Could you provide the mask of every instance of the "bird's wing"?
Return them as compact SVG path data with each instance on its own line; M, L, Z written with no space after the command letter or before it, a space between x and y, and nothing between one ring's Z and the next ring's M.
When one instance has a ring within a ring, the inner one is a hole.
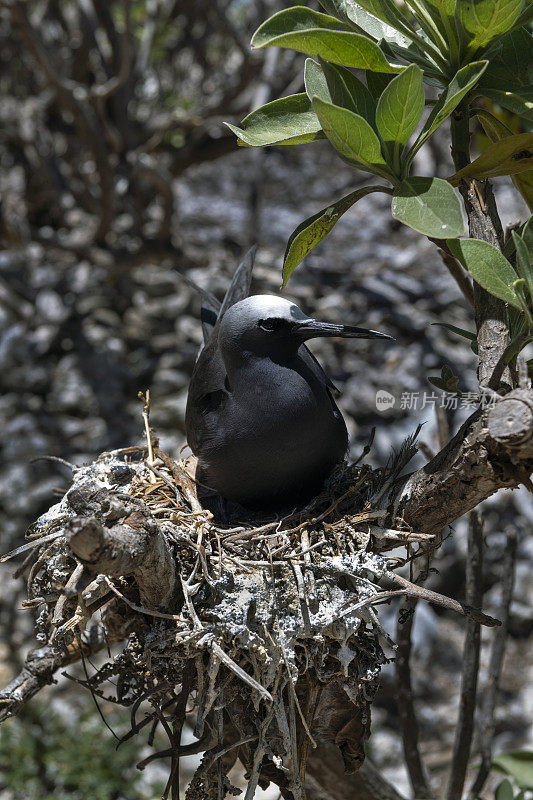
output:
M211 293L201 287L187 276L181 275L182 280L199 294L202 300L201 309L201 319L203 335L203 344L205 345L212 333L216 323L221 307L221 302Z
M236 271L221 305L210 293L200 290L202 298L202 321L204 336L204 345L199 355L190 381L186 413L186 429L188 442L193 452L197 452L208 437L217 415L226 399L229 392L226 371L218 344L218 333L221 319L228 308L249 295L254 260L257 247L255 244L246 254Z
M335 396L340 395L340 390L335 386L322 367L316 358L304 343L299 350L299 355L307 366L311 369L313 373L326 387L332 391Z
M215 332L209 339L200 354L195 365L189 386L185 419L188 444L194 452L198 452L208 434L210 414L219 412L229 392L225 366L218 345L218 338Z

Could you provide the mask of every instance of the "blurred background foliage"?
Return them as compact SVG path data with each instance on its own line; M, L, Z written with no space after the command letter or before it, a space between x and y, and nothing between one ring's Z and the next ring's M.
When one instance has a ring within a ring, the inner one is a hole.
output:
M67 800L150 800L163 792L165 781L154 779L148 782L134 766L141 756L138 742L128 742L116 751L112 734L104 728L88 694L72 714L72 707L64 704L52 708L42 699L24 709L20 716L9 721L0 728L0 793L16 800L53 800L58 797ZM107 714L109 725L127 724L127 712Z

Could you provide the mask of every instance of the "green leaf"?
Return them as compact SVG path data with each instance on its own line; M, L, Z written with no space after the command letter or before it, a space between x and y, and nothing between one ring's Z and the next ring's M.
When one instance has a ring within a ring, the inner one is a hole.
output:
M319 64L308 58L305 63L304 77L306 92L311 100L315 95L322 100L347 109L363 117L373 126L375 122L375 110L376 104L366 86L350 71L342 67L338 67L323 61Z
M432 326L436 326L443 327L455 333L460 336L468 339L471 341L476 341L477 335L474 333L450 324L448 323L431 323Z
M513 135L513 131L493 114L484 109L477 109L476 113L488 138L493 142L495 142ZM513 183L524 199L530 210L533 210L533 170L528 170L511 176Z
M424 109L425 99L423 84L423 74L418 66L412 64L392 80L384 90L378 101L376 112L376 122L378 130L393 156L393 164L399 173L399 150L404 147L415 129Z
M462 235L465 230L461 203L458 196L449 184L442 179L426 177L412 177L405 180L395 189L391 208L393 217L422 234L435 238L442 239L448 236L457 237Z
M482 108L476 108L476 115L480 121L487 136L492 142L498 141L511 135L514 135L512 129L510 128L492 113Z
M509 31L518 19L524 7L524 0L457 0L456 7L456 15L462 26L469 35L469 48L470 52L487 44L495 38Z
M366 79L367 87L375 100L377 102L386 87L394 77L394 75L375 72L367 70L366 73Z
M349 26L331 16L316 12L302 6L297 6L280 11L262 24L252 38L252 47L259 48L273 46L288 48L313 56L319 56L328 61L348 67L367 69L388 73L398 73L402 67L390 65L382 51L376 43L365 36L352 31Z
M497 787L495 791L494 800L514 800L514 793L513 788L511 783L508 779L504 779Z
M387 23L398 30L409 28L410 24L409 18L398 8L392 0L358 0L358 5L374 16Z
M320 0L321 4L329 14L335 16L352 27L359 32L365 33L378 42L383 39L394 41L399 44L405 46L409 43L409 40L392 27L364 9L361 5L351 0Z
M517 270L520 276L524 281L527 286L530 296L533 302L533 267L531 255L526 241L514 231L512 231L512 237L515 245L517 258Z
M376 192L390 191L386 187L376 186L369 186L357 190L353 192L323 209L300 224L290 236L285 253L283 271L283 288L294 270L308 254L315 247L326 237L343 214L361 198L371 193Z
M313 97L313 105L323 130L326 135L336 149L348 162L359 166L363 166L370 171L379 174L386 174L386 164L381 153L380 142L375 132L364 118L348 110L324 101L317 97Z
M262 146L276 144L297 144L313 141L318 138L324 138L318 118L307 95L303 93L279 99L269 103L252 112L242 122L242 129L229 123L225 123L237 136L241 142L249 146Z
M513 182L525 201L530 211L533 211L533 170L527 170L525 172L511 176Z
M533 165L533 132L513 135L498 141L488 146L482 155L448 179L453 186L457 186L463 178L483 178L516 174L531 169Z
M524 331L526 327L524 314L516 308L509 306L508 308L509 326L511 338L514 339L520 336Z
M522 26L526 26L533 18L533 6L530 1L531 0L526 0L526 4L523 10L514 24L514 28L518 28Z
M530 122L533 122L533 87L529 86L513 91L484 88L482 91L484 95L506 109Z
M400 62L404 62L408 65L415 63L423 70L425 82L431 85L441 86L443 79L442 70L425 54L421 44L422 39L411 43L407 48L385 40L381 41L381 48L386 58L395 63Z
M522 308L519 300L512 286L518 277L511 265L499 250L488 243L477 239L454 239L447 242L452 253L468 270L478 284L494 295L520 310Z
M529 218L524 225L521 232L521 235L528 249L530 260L533 261L533 215L529 217Z
M476 84L487 67L488 61L477 61L464 67L458 71L439 97L428 118L419 136L410 151L408 160L410 164L420 148L441 124L446 120L461 101Z
M455 394L458 390L458 384L459 380L458 376L455 376L452 369L449 365L445 364L442 368L440 377L428 377L428 380L431 384L444 391Z
M427 0L428 4L429 4L435 8L440 12L444 13L446 16L451 17L453 16L455 8L455 0Z
M288 33L293 34L301 31L305 33L311 29L351 32L350 25L328 14L319 13L304 6L296 5L290 8L279 11L262 23L253 35L251 42L252 47L259 48L272 45L272 39Z
M533 751L508 751L493 758L492 765L498 769L512 776L520 788L533 790Z
M484 88L507 91L512 87L515 90L533 83L533 38L530 32L523 27L502 37L498 51L491 57L490 62L480 82L480 88Z

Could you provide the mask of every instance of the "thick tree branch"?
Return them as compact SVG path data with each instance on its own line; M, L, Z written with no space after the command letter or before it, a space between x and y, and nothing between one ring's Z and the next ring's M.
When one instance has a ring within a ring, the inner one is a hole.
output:
M463 425L447 446L422 468L411 475L391 506L413 530L429 533L436 533L476 506L501 488L515 488L530 477L533 467L533 390L517 388L484 410L479 409Z
M77 558L94 573L120 577L133 576L139 589L142 603L151 609L162 609L169 608L173 605L176 583L175 562L167 542L159 532L155 521L139 509L128 515L122 522L111 527L105 527L93 516L72 518L65 527L65 535L72 551Z
M308 800L404 800L403 796L383 777L373 763L368 758L356 774L350 775L343 774L343 765L341 756L338 748L331 744L323 744L312 753L308 761L308 773L312 779L309 786Z
M78 661L83 657L90 657L114 641L120 641L127 635L122 625L115 626L113 633L113 627L108 627L105 635L101 625L92 625L87 632L63 649L48 644L30 651L26 657L24 665L21 671L12 681L0 691L0 723L13 716L17 715L25 704L30 700L45 686L55 682L54 674L57 670ZM113 600L108 607L112 617L117 601Z

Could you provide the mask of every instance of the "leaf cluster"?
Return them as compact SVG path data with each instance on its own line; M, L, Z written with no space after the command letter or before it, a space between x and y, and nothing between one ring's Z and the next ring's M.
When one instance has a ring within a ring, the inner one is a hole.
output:
M533 790L533 751L509 751L502 753L494 758L492 764L492 768L496 771L501 772L509 776L499 783L495 792L495 800L525 800L526 794Z
M433 177L412 176L413 158L448 118L480 96L520 116L526 128L533 119L533 39L527 25L533 17L533 0L407 0L406 4L390 0L321 0L325 14L299 5L278 12L260 26L251 40L254 48L275 47L289 48L310 56L305 63L305 92L274 100L245 117L241 127L229 125L243 146L294 145L327 137L345 164L379 178L382 183L369 185L333 202L297 227L289 239L284 261L284 285L297 265L328 234L341 216L358 200L376 190L391 195L391 216L422 234L438 239L456 239L465 233L461 202L453 187L465 178L513 175L516 185L533 204L533 133L514 133L483 107L473 109L487 129L492 143L484 154L446 181ZM505 294L523 309L529 290L514 281ZM437 100L426 97L426 87L438 87ZM351 69L364 70L364 81Z
M129 741L116 751L111 735L102 735L101 722L95 714L89 697L76 715L65 716L47 707L45 702L26 707L18 718L10 720L0 728L0 774L3 787L12 790L17 798L22 787L25 800L107 800L116 796L126 800L147 800L159 793L160 786L142 787L140 774L133 766L140 756L138 744ZM127 722L128 714L122 719L114 713L111 718L114 725Z

